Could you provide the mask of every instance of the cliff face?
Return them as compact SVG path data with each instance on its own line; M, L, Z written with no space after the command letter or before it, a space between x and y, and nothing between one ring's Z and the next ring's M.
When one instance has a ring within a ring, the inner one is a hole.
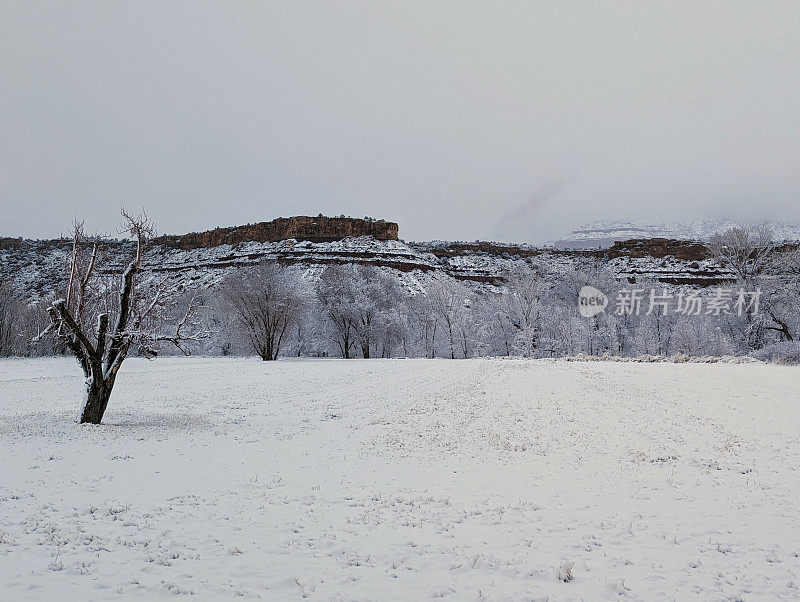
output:
M203 232L174 236L163 236L156 239L154 243L167 247L185 250L216 247L225 244L233 245L246 242L276 242L289 239L295 239L299 241L330 242L349 237L371 236L377 240L398 240L398 227L397 223L352 218L295 216L288 218L278 218L269 222L261 222L256 224L225 228L219 228Z
M23 239L19 238L0 237L0 249L16 249L22 246Z
M697 261L708 259L711 255L706 245L701 242L660 238L649 238L647 239L634 239L623 241L617 241L608 250L593 252L598 256L606 256L613 259L619 257L646 258L644 257L662 258L670 256L687 261Z

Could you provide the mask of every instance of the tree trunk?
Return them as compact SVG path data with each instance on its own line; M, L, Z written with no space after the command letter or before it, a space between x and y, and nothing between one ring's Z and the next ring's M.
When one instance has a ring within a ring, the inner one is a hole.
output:
M104 414L112 391L113 383L101 382L97 382L93 380L87 387L87 399L79 423L100 424Z

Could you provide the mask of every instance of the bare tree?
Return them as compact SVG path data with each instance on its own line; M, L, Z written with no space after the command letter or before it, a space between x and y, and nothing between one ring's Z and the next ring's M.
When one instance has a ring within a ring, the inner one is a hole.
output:
M421 345L423 357L428 358L433 358L435 354L435 346L436 334L438 322L429 296L424 294L419 294L411 299L407 306L409 313L410 323L416 327L417 335Z
M29 324L31 312L27 307L18 290L9 282L0 283L0 356L27 355L25 347L25 332Z
M222 285L222 298L224 303L233 313L238 324L253 350L265 361L276 360L289 329L298 320L302 313L305 297L299 278L288 268L274 263L263 263L258 266L240 271L227 279Z
M708 246L712 255L718 258L736 274L737 280L745 282L760 274L768 264L774 247L772 231L768 226L747 226L732 228L726 231L712 236Z
M395 297L389 300L393 304L384 312L382 321L383 325L382 336L381 358L387 358L392 357L392 350L396 344L400 355L406 357L409 353L409 332L410 332L408 307L408 299L404 297Z
M184 342L204 337L208 333L198 332L192 317L196 305L191 301L183 314L171 315L172 305L165 299L163 283L147 298L140 294L138 279L141 268L144 246L154 236L155 228L144 212L135 217L123 210L123 231L135 241L133 255L122 274L114 274L113 267L107 267L109 277L99 273L98 264L101 253L101 239L85 235L82 221L74 223L72 251L67 266L68 279L65 298L59 298L46 309L51 323L37 338L52 334L62 339L71 353L77 358L86 378L86 397L81 411L80 422L98 424L102 421L119 370L131 349L146 357L156 357L161 342L169 342L181 349ZM166 335L166 325L175 323L171 333Z
M354 300L355 330L358 344L365 359L372 357L372 350L377 348L379 341L383 342L381 355L385 357L389 355L392 341L396 334L397 323L393 318L393 309L400 305L401 299L396 280L384 271L372 266L353 265L352 276L347 283L352 289L352 296Z
M320 303L325 307L333 327L335 340L343 358L350 358L353 348L360 348L362 355L365 359L370 358L379 338L391 337L389 312L393 304L397 300L396 285L389 276L372 266L350 265L333 265L326 268L320 278L317 290ZM386 344L384 344L383 354L387 353Z
M343 359L349 359L357 338L356 332L358 319L354 311L355 299L352 287L347 284L352 275L352 266L332 265L325 268L318 282L317 293L320 304L325 308L333 328L333 336Z
M762 297L761 307L769 322L764 325L764 329L778 333L781 341L795 341L800 333L800 249L790 247L775 252L772 257L772 261L769 271L771 277L762 282L765 293Z
M525 356L531 356L536 346L536 331L539 325L545 295L550 288L542 270L526 264L522 264L514 267L505 274L508 290L507 294L502 297L502 309L510 322L517 331L521 340L522 349Z
M507 356L514 355L515 345L515 340L518 334L517 328L511 322L508 316L506 294L499 295L488 295L476 306L482 320L482 330L485 338L484 342L485 354Z
M465 303L469 297L469 292L464 285L451 278L432 280L428 288L428 293L432 309L438 320L442 322L448 337L450 355L451 359L455 359L455 351L457 336L464 333L462 327L464 321ZM468 351L465 336L463 342L465 357Z

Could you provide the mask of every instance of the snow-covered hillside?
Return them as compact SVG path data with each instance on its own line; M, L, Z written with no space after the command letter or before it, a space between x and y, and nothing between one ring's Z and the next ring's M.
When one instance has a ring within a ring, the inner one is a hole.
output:
M556 248L573 249L607 248L617 241L645 238L667 238L672 239L706 241L713 235L741 225L733 220L717 219L715 220L701 220L673 223L651 224L637 224L632 222L614 221L601 221L590 223L580 227L553 243ZM779 222L764 223L772 230L775 241L797 241L800 237L800 226Z
M0 599L154 599L176 593L214 599L238 596L273 600L310 599L619 599L796 599L800 593L800 547L793 524L800 513L798 369L759 364L637 364L504 360L245 361L212 359L129 360L122 369L103 427L79 426L72 421L84 383L73 360L63 359L0 361Z
M452 242L410 243L376 240L371 237L356 237L338 241L313 243L308 241L251 242L185 250L155 245L146 252L143 263L145 276L155 282L166 279L173 291L213 288L227 275L242 267L269 260L306 267L313 273L318 273L326 264L351 262L375 265L391 271L409 288L415 288L430 275L438 273L472 283L497 283L505 272L518 261L537 258L555 271L608 262L619 278L655 279L673 283L708 283L729 278L731 274L712 259L693 261L671 257L640 257L623 255L612 260L588 253L559 251L522 245L496 245L492 243L462 243ZM70 251L70 242L24 240L13 246L0 249L0 282L10 280L33 301L65 289L67 274L65 269ZM111 242L104 250L105 255L98 263L99 269L121 273L133 249L129 243Z

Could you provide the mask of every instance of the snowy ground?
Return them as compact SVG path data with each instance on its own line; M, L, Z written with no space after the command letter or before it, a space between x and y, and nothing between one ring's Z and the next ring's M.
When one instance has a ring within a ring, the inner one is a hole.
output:
M98 599L195 593L204 599L240 596L269 599L421 599L440 596L455 599L797 599L800 595L800 369L763 365L586 363L508 360L282 361L270 364L253 360L176 359L126 362L103 427L79 426L73 422L82 384L76 364L68 359L0 361L0 599ZM559 581L556 575L571 564L572 582Z

